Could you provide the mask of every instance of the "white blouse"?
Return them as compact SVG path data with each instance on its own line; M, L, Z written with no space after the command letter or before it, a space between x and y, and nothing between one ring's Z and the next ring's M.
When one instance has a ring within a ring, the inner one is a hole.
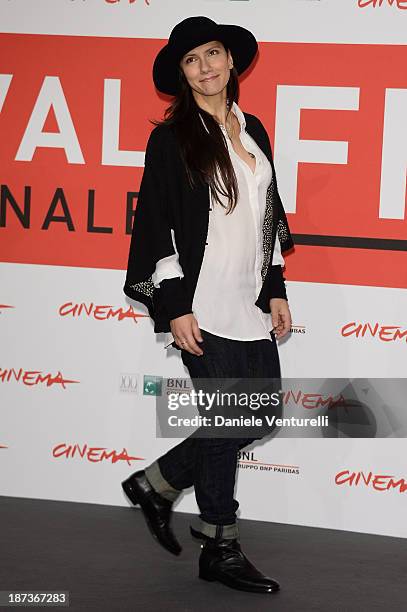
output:
M262 287L261 269L264 255L262 247L262 228L265 211L267 190L272 178L271 163L252 137L246 132L244 114L234 101L232 109L239 121L241 128L240 139L244 148L255 156L256 161L254 173L249 166L235 151L225 128L221 126L227 142L229 152L238 183L239 195L235 209L226 216L224 208L210 198L210 209L207 242L192 304L192 310L200 328L219 336L231 339L246 340L271 339L270 334L272 327L271 314L263 312L255 303ZM152 279L156 288L164 278L184 277L179 261L173 231L172 236L175 254L158 261ZM285 264L277 234L273 255L272 265ZM168 332L165 337L165 349L175 341L172 333ZM227 207L227 197L220 195L222 202Z

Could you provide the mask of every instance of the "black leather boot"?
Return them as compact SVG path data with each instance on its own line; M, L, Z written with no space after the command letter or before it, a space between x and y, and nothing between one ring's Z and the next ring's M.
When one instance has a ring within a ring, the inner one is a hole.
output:
M164 498L155 491L146 478L144 470L140 470L131 475L131 476L121 483L123 490L134 505L140 505L148 526L152 534L162 546L175 555L179 555L182 549L175 537L170 527L170 523L172 511L172 502Z
M271 593L279 590L280 586L277 581L264 575L254 567L243 553L237 539L214 539L210 538L202 545L202 549L199 561L199 577L209 581L218 581L232 588L245 591L264 593Z

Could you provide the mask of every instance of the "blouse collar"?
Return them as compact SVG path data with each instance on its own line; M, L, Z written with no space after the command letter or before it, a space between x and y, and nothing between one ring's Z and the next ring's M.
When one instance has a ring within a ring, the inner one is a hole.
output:
M246 122L244 114L240 108L235 101L234 101L232 105L232 109L238 120L241 127L241 130L244 131L246 126Z

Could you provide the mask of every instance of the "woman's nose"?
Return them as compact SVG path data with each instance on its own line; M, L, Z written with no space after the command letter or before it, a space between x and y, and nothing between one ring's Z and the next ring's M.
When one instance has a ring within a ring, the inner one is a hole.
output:
M206 73L210 67L210 66L207 60L206 59L202 59L201 62L201 72Z

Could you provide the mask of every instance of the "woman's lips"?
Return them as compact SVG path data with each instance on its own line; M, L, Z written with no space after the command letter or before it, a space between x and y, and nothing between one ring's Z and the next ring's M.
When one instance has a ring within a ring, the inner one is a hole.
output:
M203 82L210 81L218 77L218 75L215 76L206 78L201 80L201 82Z

